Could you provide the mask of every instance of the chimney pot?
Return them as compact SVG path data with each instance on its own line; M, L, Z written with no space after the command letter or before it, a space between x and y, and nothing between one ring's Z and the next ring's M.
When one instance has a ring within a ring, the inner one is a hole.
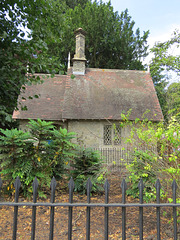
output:
M86 61L85 54L85 37L86 33L82 28L78 28L74 33L75 33L76 39L76 51L73 60L73 74L78 75L84 75L85 73L85 65Z

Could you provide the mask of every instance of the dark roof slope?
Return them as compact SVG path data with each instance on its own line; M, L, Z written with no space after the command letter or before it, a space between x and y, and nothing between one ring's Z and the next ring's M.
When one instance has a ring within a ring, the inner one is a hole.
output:
M133 120L137 117L141 119L144 113L148 110L151 110L145 116L152 120L157 121L163 120L163 117L159 103L150 74L144 71L128 70L86 69L86 74L73 76L69 73L67 76L57 75L53 78L46 79L43 84L30 86L27 86L25 94L21 94L19 101L22 102L21 97L23 96L28 97L36 94L40 94L39 99L27 100L23 103L28 107L28 111L22 111L20 110L13 113L13 118L22 119L26 119L30 118L35 119L40 118L46 120L86 119L108 119L121 120L121 112L127 112L132 109L130 119Z

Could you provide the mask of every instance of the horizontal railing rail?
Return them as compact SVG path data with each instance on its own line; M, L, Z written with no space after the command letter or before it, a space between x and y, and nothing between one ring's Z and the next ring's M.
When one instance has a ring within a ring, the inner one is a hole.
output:
M124 203L126 204L120 203L107 203L109 204L101 203L46 203L38 202L40 203L24 202L20 202L16 203L10 202L0 202L0 206L18 206L20 207L25 206L29 207L33 206L40 207L38 206L55 207L88 207L110 207L180 207L180 203L174 203L176 204L170 203L159 203L161 204L153 203L141 203L143 204L137 203Z

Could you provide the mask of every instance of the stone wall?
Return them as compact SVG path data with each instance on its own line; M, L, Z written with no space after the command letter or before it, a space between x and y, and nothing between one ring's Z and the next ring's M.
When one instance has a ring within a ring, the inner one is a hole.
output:
M72 120L68 122L68 131L76 132L77 134L77 140L73 141L85 147L100 148L113 148L111 147L119 148L126 147L125 140L125 139L130 133L130 129L126 127L121 130L121 144L119 145L104 145L104 141L103 137L104 133L104 125L110 125L114 123L118 126L119 125L119 121L114 121L98 120L100 121L92 120L76 120Z

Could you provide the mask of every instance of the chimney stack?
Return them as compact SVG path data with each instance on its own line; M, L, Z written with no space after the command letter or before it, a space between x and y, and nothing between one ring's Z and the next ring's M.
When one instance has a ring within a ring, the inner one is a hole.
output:
M78 28L74 33L75 33L76 41L76 51L73 60L73 74L76 75L84 75L85 73L85 65L86 61L85 54L85 37L86 33L82 28Z

